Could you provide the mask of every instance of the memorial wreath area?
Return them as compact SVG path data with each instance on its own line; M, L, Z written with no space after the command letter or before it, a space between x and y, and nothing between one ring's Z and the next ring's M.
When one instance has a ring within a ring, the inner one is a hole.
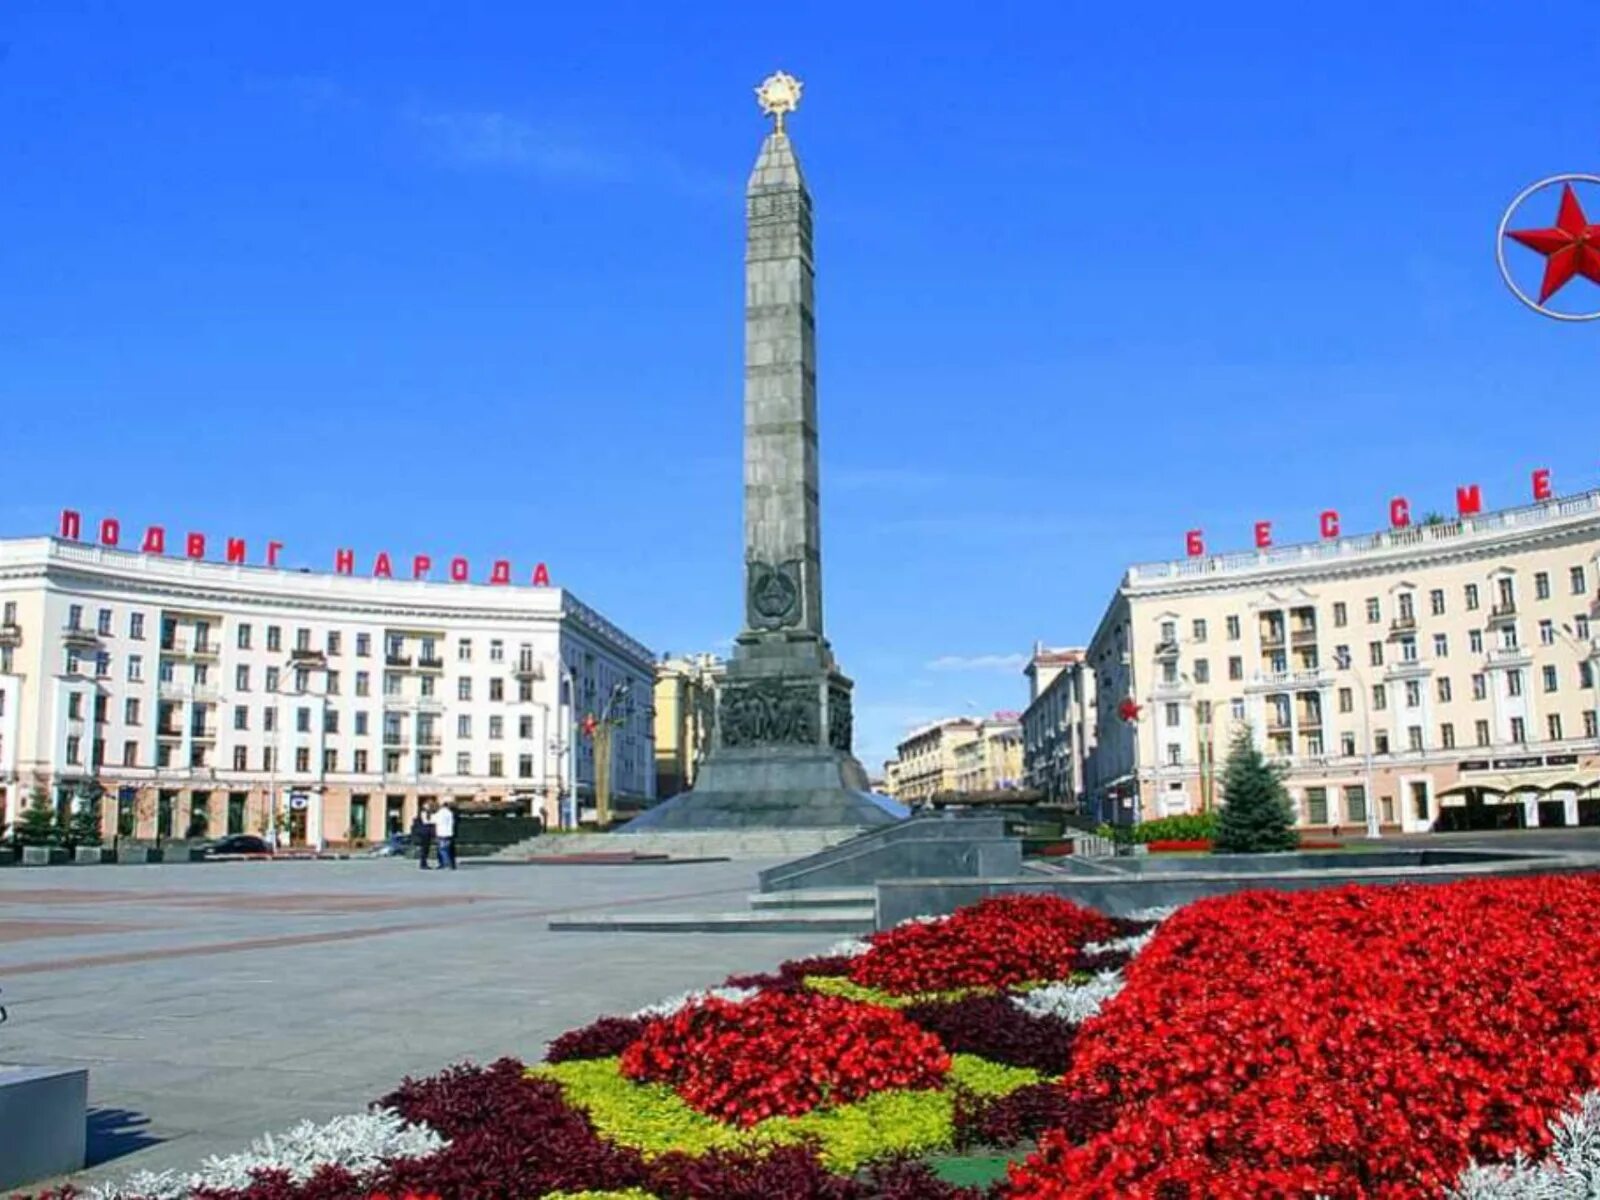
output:
M146 1175L77 1195L222 1200L404 1200L577 1200L1040 1200L1127 1197L1157 1200L1276 1197L1495 1200L1600 1195L1600 878L1538 877L1438 885L1241 894L1117 921L1049 896L1010 896L836 946L831 953L595 1023L557 1038L537 1066L509 1058L405 1082L366 1113L264 1139L248 1154L209 1161L191 1175ZM974 1183L974 1164L987 1164L995 1178Z

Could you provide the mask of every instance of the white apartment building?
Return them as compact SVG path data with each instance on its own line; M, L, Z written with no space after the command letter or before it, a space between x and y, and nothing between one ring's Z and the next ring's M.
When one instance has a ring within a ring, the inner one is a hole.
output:
M1242 726L1287 773L1286 784L1304 826L1415 831L1483 825L1600 823L1600 495L1600 490L1523 507L1340 539L1130 567L1091 641L1087 659L1096 679L1095 744L1085 763L1092 807L1108 820L1151 819L1215 804L1230 732Z
M98 796L104 836L179 838L256 832L307 845L376 841L409 823L422 800L515 801L553 825L574 821L572 798L592 797L595 761L580 722L615 693L624 722L614 735L613 791L624 800L647 805L654 797L651 703L654 669L652 652L563 589L360 578L173 558L46 538L0 540L0 810L8 826L41 789L61 810Z
M1046 803L1082 809L1085 798L1084 764L1094 741L1094 675L1086 666L1086 651L1081 648L1049 648L1036 643L1024 672L1029 682L1029 702L1021 717L1024 786L1041 793Z

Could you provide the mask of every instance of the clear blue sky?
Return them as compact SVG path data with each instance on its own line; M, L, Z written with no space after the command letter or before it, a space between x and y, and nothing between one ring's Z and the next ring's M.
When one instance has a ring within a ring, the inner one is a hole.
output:
M1247 546L1253 519L1273 518L1281 541L1315 536L1318 509L1341 508L1348 532L1380 525L1391 493L1447 510L1457 482L1480 481L1492 506L1524 500L1530 468L1548 465L1563 492L1600 483L1599 328L1558 326L1516 307L1495 276L1491 240L1503 204L1527 181L1558 170L1600 171L1600 7L1591 0L1503 3L879 5L414 3L363 5L10 0L0 18L0 534L46 533L60 507L289 543L289 559L325 569L336 546L549 561L556 578L660 651L724 647L740 622L741 191L764 128L750 89L779 65L807 84L793 131L817 204L826 608L830 637L858 687L858 751L873 768L908 724L947 712L1023 706L1020 657L1035 638L1062 645L1088 637L1126 562L1180 555L1184 529L1203 525L1215 549Z

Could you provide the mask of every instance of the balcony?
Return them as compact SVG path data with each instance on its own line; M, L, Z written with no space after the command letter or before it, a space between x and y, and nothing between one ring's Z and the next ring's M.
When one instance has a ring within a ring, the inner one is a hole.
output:
M214 741L217 737L217 726L192 726L190 732L192 740L203 741Z
M1391 640L1407 636L1415 635L1417 628L1417 622L1415 616L1401 616L1394 618L1391 622L1388 635Z
M1517 607L1514 600L1502 600L1492 606L1489 616L1490 623L1510 620L1515 618L1517 614Z
M520 658L513 670L513 675L520 679L529 679L542 680L545 676L543 663L530 658Z
M1284 627L1280 625L1269 625L1262 628L1260 632L1260 644L1263 649L1282 648L1286 645L1286 633Z
M1163 640L1156 645L1154 653L1157 660L1168 659L1176 659L1179 654L1179 646L1175 640Z
M181 739L183 735L182 727L173 725L158 725L156 731L158 738L173 739Z
M1530 652L1526 649L1521 647L1501 648L1489 649L1487 656L1488 665L1492 667L1513 667L1530 665L1532 660Z
M67 624L62 631L62 639L66 646L91 648L99 645L99 635L92 629L79 625Z
M1249 690L1313 690L1331 685L1331 680L1326 671L1320 668L1278 672L1264 671L1255 673L1249 686Z
M411 668L413 661L410 655L391 654L385 655L385 664L388 667L399 668Z
M1296 646L1316 645L1319 630L1314 626L1309 627L1297 628L1292 631L1291 636L1292 643Z
M436 749L442 747L442 737L438 734L423 734L418 736L416 743L417 746L423 748L432 748Z
M192 701L198 703L215 703L218 698L217 689L207 685L192 685L163 681L158 684L158 695L160 699L172 701Z
M20 645L22 640L22 631L20 625L13 623L0 624L0 647L15 647Z
M298 648L290 652L290 666L305 669L326 669L326 657L325 652L308 648Z
M444 671L444 660L439 657L419 656L416 661L416 665L420 670L435 671Z

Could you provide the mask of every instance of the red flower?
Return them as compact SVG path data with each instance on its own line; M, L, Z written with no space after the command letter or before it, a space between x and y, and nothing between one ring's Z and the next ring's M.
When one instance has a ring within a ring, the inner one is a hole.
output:
M886 1088L937 1088L950 1068L950 1060L938 1039L891 1010L824 995L768 992L738 1004L711 997L652 1024L622 1055L621 1069L630 1079L671 1084L683 1099L700 1111L747 1127L773 1115L799 1115L825 1104L849 1103Z
M851 961L850 976L854 982L898 995L973 987L1001 987L1029 981L1064 979L1077 966L1083 944L1116 936L1115 927L1106 917L1061 898L1047 895L1016 895L991 898L936 923L904 925L873 937L871 951Z

